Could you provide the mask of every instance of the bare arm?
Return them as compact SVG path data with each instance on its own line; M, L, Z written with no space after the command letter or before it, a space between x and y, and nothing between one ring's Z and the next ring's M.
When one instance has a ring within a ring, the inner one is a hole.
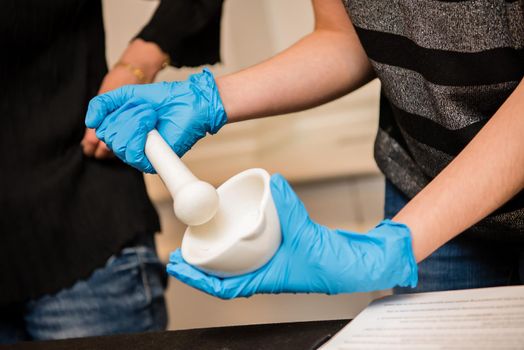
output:
M340 97L358 88L371 80L374 76L372 68L346 12L340 0L313 0L315 16L315 26L314 31L286 50L265 62L244 70L216 79L220 94L230 122L278 114L288 113L313 107Z
M449 240L476 223L502 205L524 188L524 79L497 112L468 145L432 182L406 205L393 220L404 223L411 228L413 237L413 249L418 262L422 260Z

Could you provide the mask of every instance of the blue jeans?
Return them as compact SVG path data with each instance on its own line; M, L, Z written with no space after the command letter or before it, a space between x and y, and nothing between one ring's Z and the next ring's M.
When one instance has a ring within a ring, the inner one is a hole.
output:
M419 281L416 288L394 288L395 294L461 289L465 289L524 284L524 239L521 245L500 240L488 240L476 238L470 234L458 236L441 247L419 264ZM391 218L405 206L409 200L391 183L386 180L385 203L385 218Z
M159 260L156 254L152 237L143 244L134 247L124 248L120 253L109 258L105 266L95 270L88 279L79 281L70 288L64 289L53 295L47 295L29 302L0 309L0 344L31 340L46 340L159 330L165 330L167 323L167 316L163 292L166 285L165 267Z

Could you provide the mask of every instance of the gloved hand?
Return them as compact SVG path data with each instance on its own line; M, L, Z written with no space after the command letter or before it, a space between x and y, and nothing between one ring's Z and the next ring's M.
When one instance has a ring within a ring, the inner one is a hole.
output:
M247 297L259 293L319 293L332 294L369 291L385 289L397 286L417 286L417 265L412 251L410 229L402 224L386 220L366 234L361 234L329 229L312 221L309 217L304 206L283 177L277 174L271 177L271 189L281 225L283 237L282 243L274 257L264 266L254 272L239 276L227 278L220 278L208 275L184 262L179 249L171 254L167 269L168 273L185 283L209 294L224 299L239 297Z
M143 85L129 85L95 97L90 101L86 117L86 127L91 128L96 128L96 135L101 140L121 159L128 164L144 172L151 173L155 171L144 153L145 144L148 132L156 128L163 138L181 158L197 141L208 133L215 134L228 120L219 95L215 81L210 71L205 68L202 73L191 75L188 80L180 82L165 82Z

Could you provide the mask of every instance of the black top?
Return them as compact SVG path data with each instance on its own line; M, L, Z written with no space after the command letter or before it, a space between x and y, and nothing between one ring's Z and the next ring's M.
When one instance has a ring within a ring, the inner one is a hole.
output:
M380 0L343 0L362 44L382 84L380 115L380 125L375 144L375 157L378 165L388 179L409 197L413 197L452 161L487 122L514 90L524 76L524 0L434 1L391 0L387 4ZM524 239L524 193L520 193L507 204L472 228L469 233L488 238Z
M147 196L141 174L117 160L102 161L84 157L80 144L85 131L84 118L88 101L95 95L106 72L104 33L100 0L63 0L45 1L11 0L2 2L0 14L0 32L3 48L0 60L0 201L0 304L22 301L60 290L87 276L121 248L142 234L151 234L159 229L158 218ZM172 57L177 66L218 62L219 56L219 25L222 0L164 0L151 21L138 36L146 40L155 42Z
M82 350L118 350L122 349L147 350L184 350L188 349L211 350L219 349L238 350L272 350L276 349L297 350L315 350L324 344L347 324L350 320L332 320L330 321L319 321L252 325L159 332L142 333L74 339L39 342L26 342L5 346L0 346L0 350L67 350L71 349Z

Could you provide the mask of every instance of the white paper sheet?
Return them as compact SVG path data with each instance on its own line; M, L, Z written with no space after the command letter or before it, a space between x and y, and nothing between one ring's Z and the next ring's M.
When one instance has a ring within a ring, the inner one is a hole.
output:
M524 286L503 287L390 296L374 301L351 322L321 348L322 350L389 349L524 349Z

